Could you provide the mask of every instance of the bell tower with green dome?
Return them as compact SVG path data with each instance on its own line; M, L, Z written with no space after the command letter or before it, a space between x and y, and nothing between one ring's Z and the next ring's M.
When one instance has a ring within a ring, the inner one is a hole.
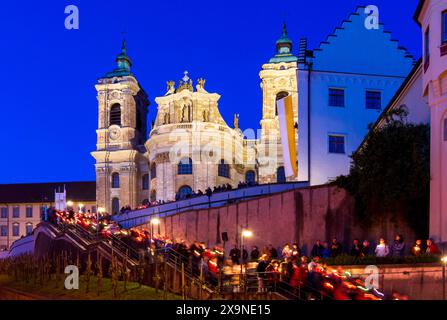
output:
M292 52L293 47L292 40L288 37L286 24L284 23L280 37L276 42L276 54L270 59L268 63L264 64L260 73L261 85L263 96L263 106L262 119L260 123L262 131L258 147L259 173L259 183L269 183L284 182L282 175L277 173L282 171L283 163L278 117L276 106L276 100L289 94L292 96L293 103L294 121L298 121L297 67L298 58Z
M144 179L148 179L148 164L144 155L146 151L144 144L147 139L147 116L149 103L147 95L131 72L132 61L127 54L127 49L125 39L120 52L116 58L116 68L99 79L96 85L98 105L98 122L96 150L92 154L96 161L96 190L97 206L113 214L119 212L120 208L128 205L134 208L149 196L149 192L145 187Z

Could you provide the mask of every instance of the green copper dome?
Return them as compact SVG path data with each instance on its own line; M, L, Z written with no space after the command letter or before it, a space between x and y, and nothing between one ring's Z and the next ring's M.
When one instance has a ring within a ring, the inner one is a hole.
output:
M288 37L286 24L284 23L281 36L276 42L276 50L277 52L275 56L269 60L269 63L292 62L296 62L298 60L297 57L292 54L292 42L290 38Z
M276 41L276 44L290 43L291 46L292 42L287 35L287 30L286 25L284 22L282 34L280 38Z
M127 55L127 53L126 42L124 38L122 45L121 51L119 55L116 58L117 67L114 71L110 72L107 73L105 77L107 78L116 77L128 76L132 75L130 68L132 66L132 62L130 58Z

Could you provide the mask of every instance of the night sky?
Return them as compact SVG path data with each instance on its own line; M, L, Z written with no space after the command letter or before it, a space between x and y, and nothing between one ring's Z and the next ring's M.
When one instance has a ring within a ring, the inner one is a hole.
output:
M207 80L205 88L222 96L219 105L223 117L231 126L234 112L240 113L240 128L258 128L262 110L262 95L258 75L262 64L267 62L275 53L275 42L280 35L283 21L287 22L289 36L296 44L293 50L296 54L300 37L308 37L310 48L314 48L360 5L374 4L380 8L380 20L396 39L416 57L420 56L420 29L412 19L418 0L381 0L359 1L350 0L226 1L177 0L163 1L107 0L27 1L4 1L0 11L1 43L0 56L3 74L0 85L2 118L0 133L2 141L0 157L0 183L94 180L94 160L89 153L96 148L97 106L95 85L98 78L115 68L114 60L120 49L123 31L127 40L128 52L133 61L132 71L150 97L149 121L155 117L156 106L153 98L165 94L167 80L178 82L186 69L195 82L201 76ZM80 12L80 30L65 30L65 5L76 4Z

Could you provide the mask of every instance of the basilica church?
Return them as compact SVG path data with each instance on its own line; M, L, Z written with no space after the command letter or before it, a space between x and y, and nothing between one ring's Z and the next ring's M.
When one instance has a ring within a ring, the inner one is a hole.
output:
M98 104L98 122L96 150L92 154L96 161L96 191L97 205L113 213L123 206L135 207L146 201L171 201L211 187L230 184L235 187L241 182L264 184L294 182L312 186L324 184L349 172L350 156L358 149L369 130L369 124L373 124L386 109L417 62L404 46L397 41L382 23L372 29L365 28L365 21L369 16L368 8L359 6L315 48L309 48L307 39L300 39L297 49L293 47L285 24L279 34L272 57L261 66L259 74L262 94L262 114L259 132L239 129L237 113L233 119L224 119L219 112L219 94L212 92L213 85L202 78L192 80L186 72L174 81L167 81L166 94L155 99L157 116L153 123L147 124L149 101L148 95L131 71L132 62L126 51L125 41L116 59L117 67L98 80L96 85ZM282 104L276 102L285 96L289 102L287 144L281 145ZM292 140L297 152L288 150L286 159L282 154ZM289 176L292 162L297 170Z
M243 133L239 127L236 113L231 127L219 113L219 94L210 92L212 85L207 86L205 79L190 80L187 71L178 82L168 81L165 95L155 98L157 113L155 120L149 127L147 120L149 101L148 95L131 71L132 62L126 51L125 41L116 60L117 68L98 80L96 87L98 103L98 122L96 150L92 154L96 161L96 189L97 205L115 214L123 206L135 207L146 201L170 201L199 190L204 191L209 187L231 184L235 188L240 182L257 183L270 183L294 181L297 177L285 177L276 104L277 98L292 95L294 122L298 120L297 77L297 57L292 54L292 41L288 38L285 24L276 45L276 54L262 68L260 75L263 98L260 136Z

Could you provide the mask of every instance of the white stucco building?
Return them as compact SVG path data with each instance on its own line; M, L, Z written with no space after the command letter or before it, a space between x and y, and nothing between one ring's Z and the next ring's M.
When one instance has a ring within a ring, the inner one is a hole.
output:
M341 26L335 29L317 49L309 50L305 38L300 43L298 66L298 165L299 181L309 181L311 185L324 184L340 175L349 173L350 156L360 145L368 131L368 125L376 121L416 63L410 53L391 37L391 33L385 30L383 25L379 24L379 29L367 29L363 23L367 17L364 7L358 7Z

